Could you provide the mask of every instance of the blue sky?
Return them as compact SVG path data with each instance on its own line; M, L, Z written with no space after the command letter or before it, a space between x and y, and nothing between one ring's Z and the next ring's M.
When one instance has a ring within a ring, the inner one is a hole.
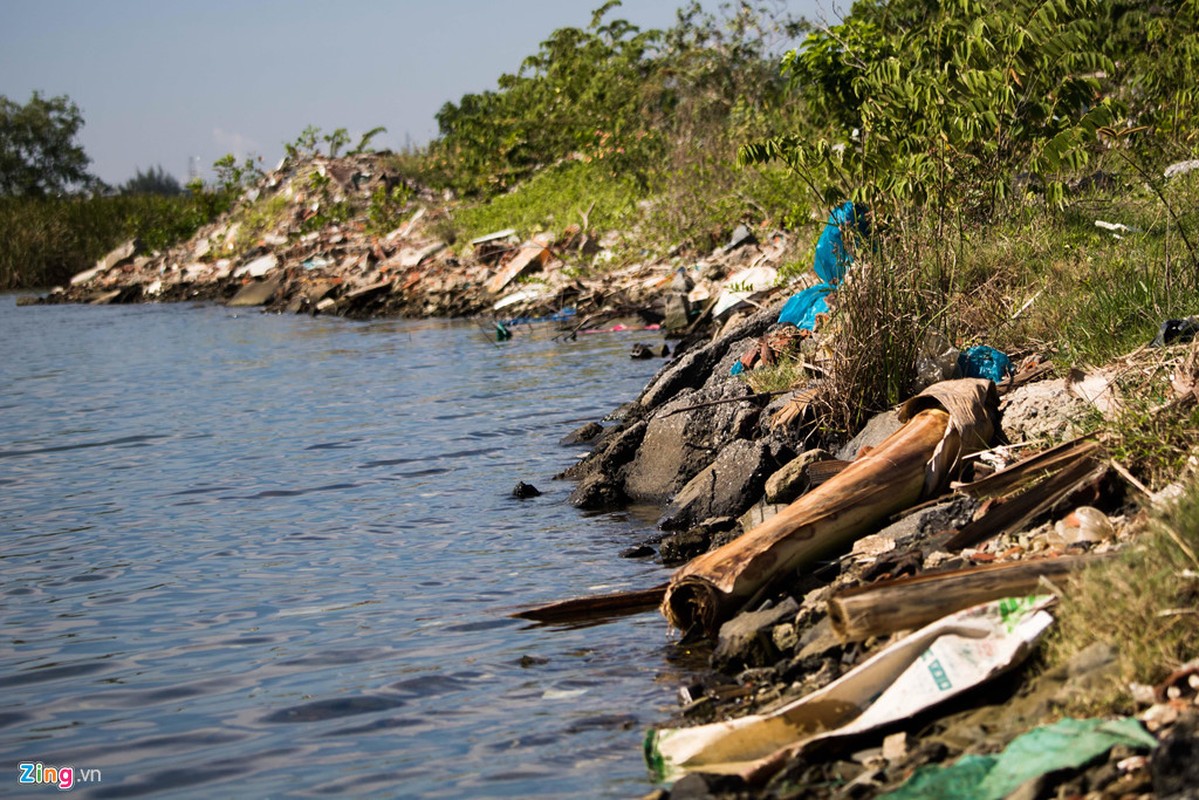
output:
M49 96L66 94L80 106L86 123L78 139L93 161L91 170L109 183L122 183L138 169L157 165L185 180L190 157L197 157L205 177L212 162L225 153L262 155L271 167L282 156L284 141L293 141L308 124L328 132L343 126L354 136L381 124L389 131L372 142L378 148L424 143L436 134L435 112L446 102L493 87L500 73L513 70L557 27L585 26L600 0L289 0L0 0L0 93L23 104L35 89ZM669 27L675 20L676 0L626 0L613 14L644 28ZM831 18L835 8L831 0L788 0L786 7L815 21Z

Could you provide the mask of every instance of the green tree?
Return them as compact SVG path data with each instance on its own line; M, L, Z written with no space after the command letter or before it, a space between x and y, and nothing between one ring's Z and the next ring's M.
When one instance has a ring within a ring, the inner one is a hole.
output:
M139 168L135 171L135 176L120 186L120 193L125 194L146 194L168 196L173 196L183 194L185 189L174 176L166 173L162 165L150 168L144 172Z
M79 107L65 95L47 99L35 91L28 102L22 105L0 94L0 195L42 197L93 185L99 182L86 170L91 160L74 140L84 122Z

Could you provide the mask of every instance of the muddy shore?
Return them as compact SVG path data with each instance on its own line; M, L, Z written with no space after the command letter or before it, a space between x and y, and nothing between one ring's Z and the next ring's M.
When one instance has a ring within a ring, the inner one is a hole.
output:
M828 430L794 413L795 393L757 394L734 368L767 344L785 300L816 278L776 288L777 273L800 244L779 231L738 231L726 245L704 254L680 253L610 268L622 241L575 227L525 236L504 229L463 244L440 240L437 221L453 211L429 196L390 232L370 232L361 214L317 227L324 206L357 201L360 210L377 189L398 182L368 156L279 166L233 212L167 252L141 253L132 241L35 303L97 303L212 301L273 312L369 318L387 316L471 316L496 324L497 335L535 321L555 326L561 336L616 326L665 330L672 341L670 357L636 400L567 436L565 442L590 444L590 454L559 477L576 482L570 502L583 509L612 509L634 502L660 507L659 534L629 552L674 566L740 538L886 440L902 425L894 411L877 416L861 431ZM951 492L863 531L851 548L797 574L724 624L715 637L687 630L679 646L708 655L712 670L681 691L678 717L665 725L686 726L768 712L831 684L901 637L902 631L849 640L833 629L829 598L879 581L990 565L1115 553L1132 541L1141 522L1123 486L1105 473L1030 521L969 547L948 547L954 534L987 514L976 497ZM1077 687L1113 679L1114 649L1099 641L1067 666L1045 672L1035 656L999 679L911 718L795 756L761 783L692 772L656 797L873 797L899 787L922 765L945 763L964 753L994 753L1028 729L1060 714ZM1040 776L1021 796L1172 796L1168 788L1193 786L1188 758L1199 749L1193 685L1167 700L1146 698L1142 716L1148 729L1171 744L1152 759L1119 745L1081 767ZM1001 438L1015 446L999 469L1019 461L1019 446L1069 441L1095 401L1072 390L1072 382L1033 360L1001 389ZM268 225L247 212L277 197ZM313 173L328 179L320 193L313 189ZM1095 521L1084 531L1077 513ZM818 349L819 335L803 344Z

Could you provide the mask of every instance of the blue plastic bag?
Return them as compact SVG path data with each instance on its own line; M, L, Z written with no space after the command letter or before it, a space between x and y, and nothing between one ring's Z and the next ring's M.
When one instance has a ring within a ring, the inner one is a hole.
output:
M958 364L959 371L964 378L986 378L998 384L1008 375L1014 374L1014 367L1006 354L991 347L983 345L976 345L965 350L959 355Z
M846 247L843 236L843 226L850 226L864 237L869 234L866 205L846 201L831 212L816 245L813 269L821 281L791 297L780 312L777 322L793 324L802 329L813 330L817 314L829 312L826 297L844 277L848 268L853 262L853 258Z

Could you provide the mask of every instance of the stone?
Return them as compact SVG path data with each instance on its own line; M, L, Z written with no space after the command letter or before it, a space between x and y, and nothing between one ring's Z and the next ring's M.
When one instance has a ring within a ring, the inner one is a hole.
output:
M512 491L512 496L518 499L526 499L539 496L543 493L532 485L522 481L517 483Z
M1047 440L1054 442L1065 441L1082 433L1077 421L1089 413L1090 406L1086 401L1072 395L1065 379L1035 382L1018 387L1008 394L1003 404L1002 419L1003 431L1012 442Z
M777 504L786 504L792 502L806 492L810 485L808 470L811 464L832 459L833 455L822 449L812 449L801 454L770 476L765 485L765 498L768 503Z
M674 332L685 330L690 324L690 306L686 294L675 292L668 295L665 300L665 315L664 326L667 331Z
M655 554L653 547L647 544L640 544L626 549L620 552L620 556L624 558L641 558L650 557Z
M776 319L781 303L761 310L731 330L705 345L692 349L671 363L654 377L638 398L638 403L646 409L657 409L686 389L699 389L712 377L728 378L727 370L721 376L713 370L735 342L762 335Z
M1189 710L1181 715L1171 731L1162 741L1152 757L1150 764L1154 792L1159 798L1196 797L1195 787L1199 785L1199 713Z
M781 655L774 642L773 631L776 626L793 618L799 610L799 605L793 598L787 597L783 602L766 610L742 612L722 625L719 632L717 645L713 653L713 664L721 669L731 670L771 665L778 661Z
M132 258L138 247L138 242L135 238L123 243L98 260L93 268L80 273L71 278L70 284L73 286L88 282L111 269L128 261Z
M667 566L678 566L708 551L711 541L711 531L701 526L698 526L689 530L666 535L661 539L660 550L663 564Z
M627 497L616 482L611 477L598 472L581 479L569 497L570 504L583 510L606 510L618 507L627 501Z
M859 433L837 451L836 456L839 460L853 461L864 448L875 448L902 426L896 410L890 410L874 416Z
M281 276L276 276L268 280L251 282L242 287L227 304L232 307L249 307L265 305L275 294L281 284Z
M572 445L590 442L594 440L604 432L604 428L599 422L589 422L573 431L562 438L559 442L560 445Z
M675 530L687 528L705 518L715 516L739 516L760 496L767 476L778 467L777 456L767 444L761 441L735 440L722 449L716 459L687 483L674 497L667 511L659 522L660 527L667 530Z

